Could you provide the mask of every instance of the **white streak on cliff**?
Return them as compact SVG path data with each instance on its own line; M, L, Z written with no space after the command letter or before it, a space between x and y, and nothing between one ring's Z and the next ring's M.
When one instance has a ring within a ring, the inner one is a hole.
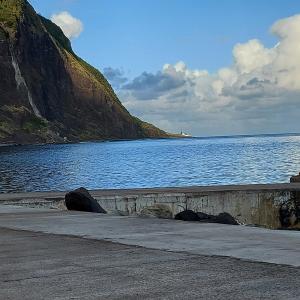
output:
M29 102L34 113L37 117L42 118L42 116L35 104L33 100L32 96L29 90L25 80L21 73L19 66L14 54L12 47L10 45L10 52L13 66L15 71L15 78L17 85L18 90L22 85L25 89L26 89Z

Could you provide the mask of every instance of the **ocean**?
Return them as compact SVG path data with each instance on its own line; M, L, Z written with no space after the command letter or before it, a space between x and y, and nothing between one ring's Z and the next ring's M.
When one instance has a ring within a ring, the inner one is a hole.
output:
M64 191L83 186L89 189L116 188L167 187L192 186L197 185L216 185L239 184L288 182L291 175L297 174L300 170L300 134L237 136L173 139L153 139L128 141L100 142L94 142L67 144L15 146L0 147L0 192L57 191Z

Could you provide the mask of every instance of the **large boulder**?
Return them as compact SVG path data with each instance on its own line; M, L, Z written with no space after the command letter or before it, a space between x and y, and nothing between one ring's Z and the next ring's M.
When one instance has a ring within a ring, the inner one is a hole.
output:
M195 212L191 210L185 210L175 215L175 219L179 220L188 221L197 221L205 223L218 223L222 224L239 225L239 224L235 218L233 217L228 213L224 212L217 215L211 215L201 212Z
M146 207L143 208L140 213L141 216L150 217L154 217L167 219L171 219L172 217L172 213L170 209L167 205L163 204L154 204L154 205Z
M99 204L90 194L85 188L81 187L66 194L65 197L65 203L68 210L83 211L87 212L102 213L106 213L106 212Z
M185 210L175 215L175 219L177 220L190 221L200 221L200 218L197 213L191 210Z
M213 217L213 221L216 223L226 224L233 225L239 225L239 224L235 218L228 213L224 212L218 215Z
M200 219L200 222L213 223L227 224L234 225L239 225L239 224L234 217L233 217L228 213L224 212L217 215L211 215L201 212L197 212L198 215Z
M198 218L199 216L199 221L204 222L206 222L210 220L215 216L211 215L201 212L197 212Z

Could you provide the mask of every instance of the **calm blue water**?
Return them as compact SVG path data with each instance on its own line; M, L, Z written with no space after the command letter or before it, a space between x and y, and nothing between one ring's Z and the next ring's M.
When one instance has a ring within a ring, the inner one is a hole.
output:
M153 187L228 184L288 182L290 176L300 171L300 135L282 135L280 136L224 137L216 138L202 138L159 140L147 140L72 144L0 147L0 192L67 190L81 186L91 189L110 188Z

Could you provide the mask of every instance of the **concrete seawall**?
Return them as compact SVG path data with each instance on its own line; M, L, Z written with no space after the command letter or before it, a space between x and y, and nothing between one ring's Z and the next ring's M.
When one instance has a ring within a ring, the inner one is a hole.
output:
M153 206L155 204L164 204L169 208L173 216L185 208L203 212L215 215L222 212L227 212L239 220L243 224L263 226L269 228L279 228L283 226L282 221L282 210L291 227L298 227L300 222L299 210L300 204L299 198L300 190L300 183L287 183L285 184L247 185L215 186L208 186L173 188L131 189L115 190L95 190L91 191L92 196L95 197L102 207L111 212L117 212L124 215L131 215L140 214L145 207ZM16 205L38 207L47 207L64 209L64 198L65 192L39 192L37 193L0 194L0 204Z

